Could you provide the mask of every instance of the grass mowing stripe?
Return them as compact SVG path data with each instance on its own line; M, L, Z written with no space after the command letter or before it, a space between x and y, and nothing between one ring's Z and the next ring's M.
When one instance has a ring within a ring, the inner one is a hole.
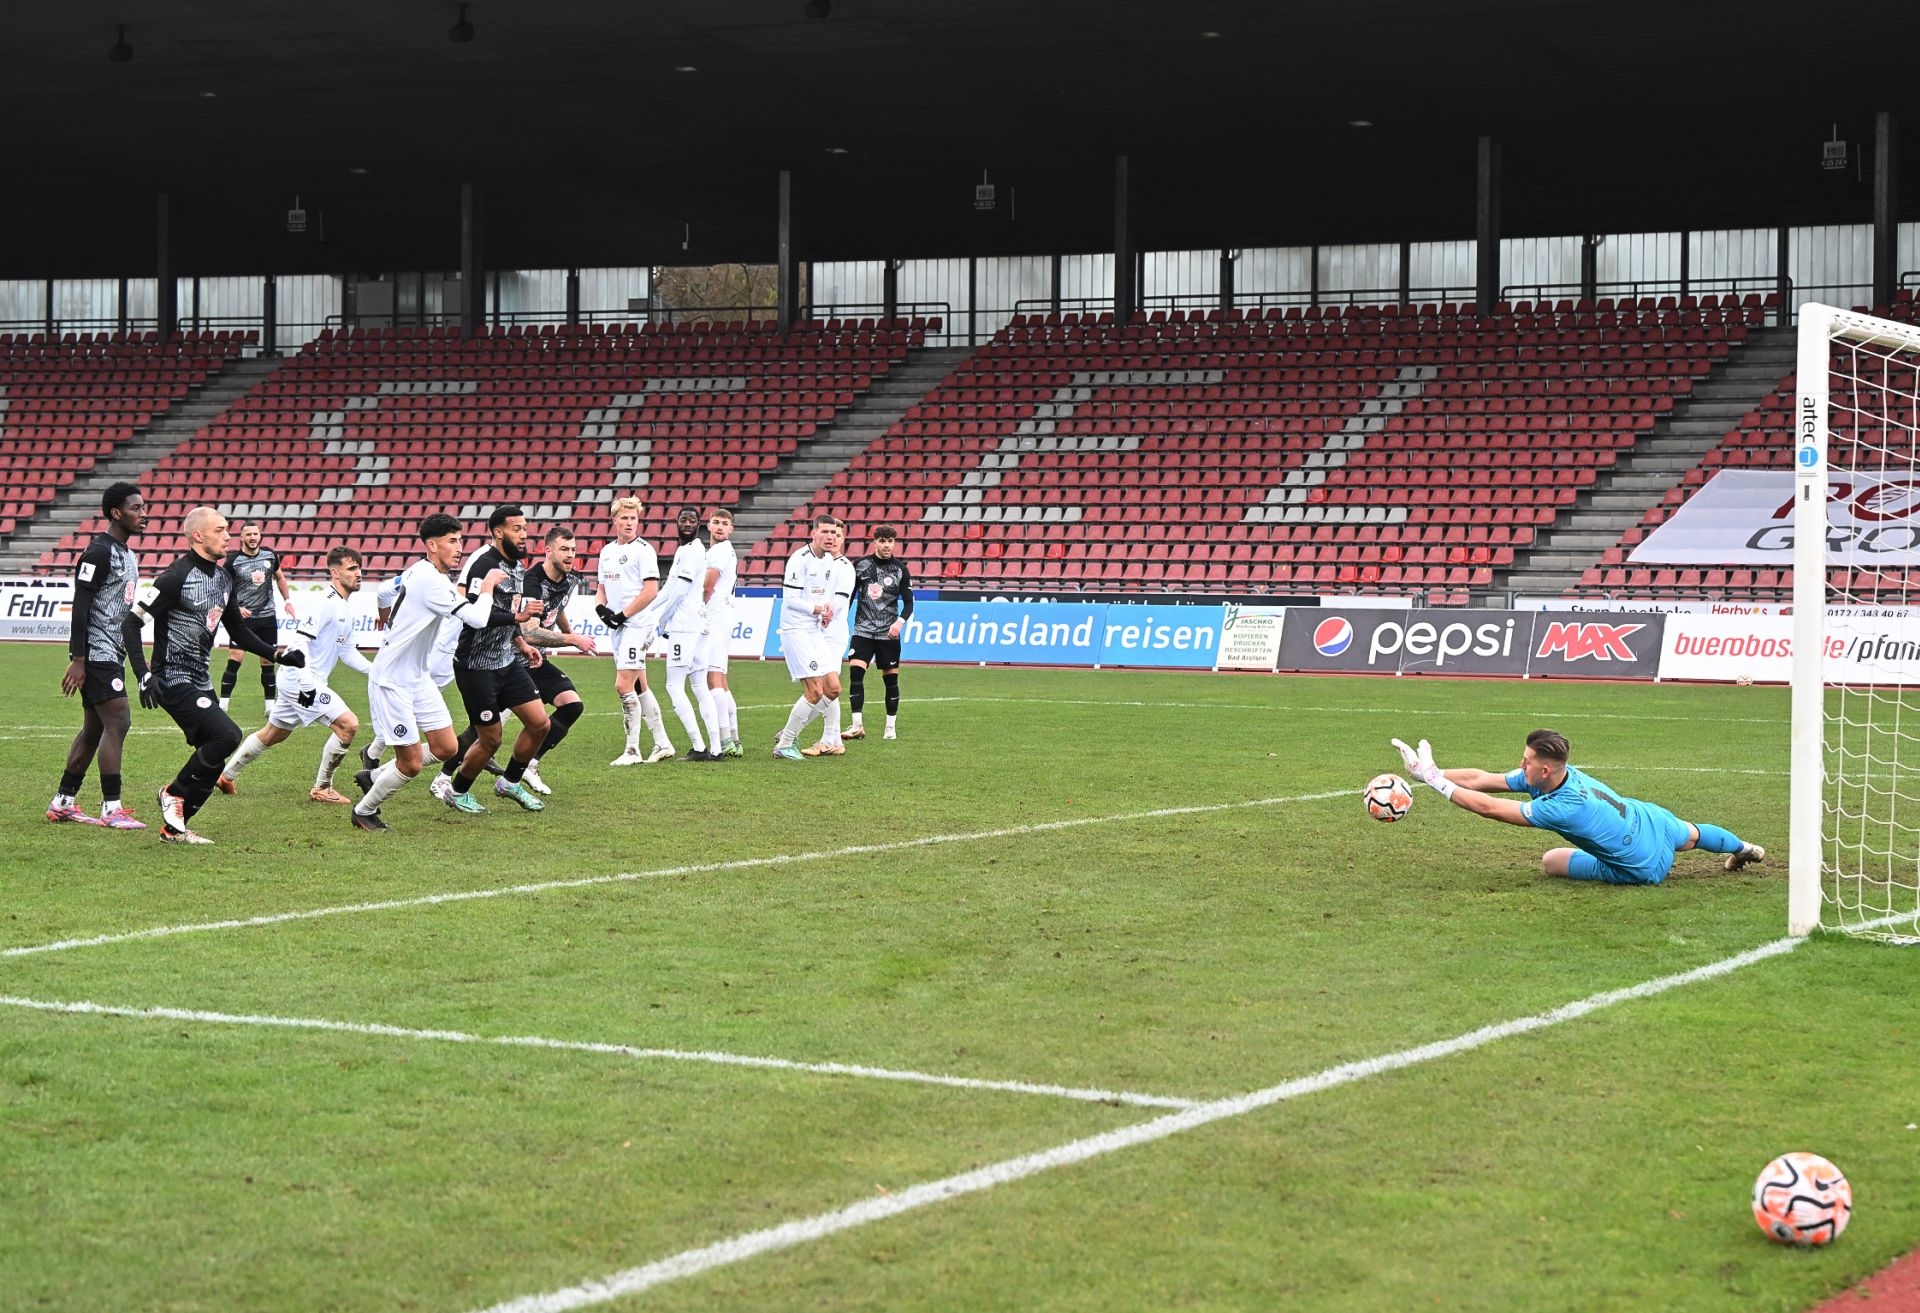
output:
M162 927L0 949L0 959L12 958L211 931L265 926L311 919L392 910L689 875L745 870L1053 832L1095 825L1122 823L1354 797L1353 789L1221 803L1172 807L1094 817L1072 818L967 833L932 835L874 844L850 845L834 849L694 864L668 868L429 895Z
M708 1051L690 1051L530 1036L486 1036L457 1031L409 1028L385 1024L265 1015L235 1014L165 1007L136 1008L87 1002L53 1001L0 995L0 1005L49 1013L197 1022L213 1024L331 1032L453 1043L573 1051L642 1059L704 1063L1050 1097L1087 1102L1181 1109L1199 1106L1199 1100L1126 1091L1077 1088L1050 1084L976 1078L848 1064L813 1062Z
M482 1313L569 1313L768 1253L795 1247L847 1230L1180 1133L1289 1100L1480 1048L1496 1041L1553 1027L1615 1005L1707 980L1794 950L1803 940L1784 938L1692 970L1593 995L1542 1013L1476 1029L1456 1037L1352 1063L1236 1097L1206 1103L1140 1123L862 1201L842 1209L743 1234L575 1286L491 1305Z

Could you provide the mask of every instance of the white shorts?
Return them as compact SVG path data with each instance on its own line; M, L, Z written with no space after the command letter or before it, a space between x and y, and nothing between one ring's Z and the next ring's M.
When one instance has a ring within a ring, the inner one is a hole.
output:
M430 732L451 727L452 718L439 688L431 683L423 682L410 688L394 689L375 681L368 684L369 715L380 741L392 746L408 745L421 741Z
M323 685L316 687L311 705L302 706L299 700L301 692L284 684L279 690L277 698L267 721L274 727L291 730L323 723L331 726L337 718L350 710L342 698Z
M644 670L648 653L638 642L639 627L628 623L610 634L616 671Z
M701 667L710 672L727 673L733 623L731 615L710 615L710 630L702 642Z
M427 665L427 674L437 688L444 688L455 679L454 662L455 653L451 650L443 651L436 649L430 655Z
M691 633L684 639L676 635L667 635L664 640L667 651L666 662L669 669L685 672L702 673L707 669L705 658L708 636Z
M779 635L791 679L797 681L838 673L840 652L834 648L834 636L822 631L783 631Z

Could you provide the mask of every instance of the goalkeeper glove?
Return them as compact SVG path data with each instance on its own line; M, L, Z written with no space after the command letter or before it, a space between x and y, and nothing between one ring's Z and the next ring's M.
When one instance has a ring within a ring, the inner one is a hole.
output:
M297 696L296 700L299 707L309 709L316 703L317 689L308 689Z
M608 605L602 604L596 606L596 613L601 622L611 630L620 630L627 622L628 617L622 612Z
M158 709L161 704L158 689L153 684L153 675L149 672L141 675L139 681L139 689L140 701L143 708L149 710Z
M1451 799L1455 786L1435 764L1430 744L1427 740L1421 740L1416 751L1401 740L1395 739L1391 743L1400 752L1404 765L1412 777L1434 789L1446 798Z

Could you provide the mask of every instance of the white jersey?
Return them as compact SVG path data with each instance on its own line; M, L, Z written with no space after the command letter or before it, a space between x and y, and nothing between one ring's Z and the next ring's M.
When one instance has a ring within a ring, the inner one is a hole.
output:
M624 610L643 590L646 584L659 579L658 559L653 547L644 540L636 538L632 543L608 542L598 557L598 584L604 589L608 606L615 610Z
M464 627L459 619L449 616L440 623L438 638L432 649L434 655L443 659L439 664L447 671L451 671L451 660L457 648L460 631ZM377 607L391 611L399 597L404 577L404 574L395 576L380 587L376 594Z
M856 579L854 564L844 556L833 558L829 599L834 608L834 616L827 628L829 636L836 639L843 650L850 645L851 605Z
M408 689L425 680L430 656L442 638L443 621L483 629L491 616L492 600L489 595L469 603L457 590L452 580L429 561L421 560L402 573L389 622L387 641L373 661L369 681L396 690Z
M698 623L693 617L702 604L704 580L707 564L707 549L697 537L677 548L669 569L668 577L658 597L649 607L656 632L676 635L682 628L695 629Z
M778 627L783 632L824 632L820 619L813 611L813 607L831 604L837 558L829 555L816 556L810 546L803 546L792 554L785 569ZM851 586L849 581L847 591L850 597Z
M344 662L349 668L368 675L372 666L355 647L352 612L348 601L330 587L304 607L289 646L305 652L306 666L291 670L291 683L297 692L326 688L335 665Z
M710 618L716 618L722 613L730 613L737 576L737 554L730 540L708 546L705 565L708 571L717 569L720 573L715 581L709 608ZM701 585L704 591L704 577Z

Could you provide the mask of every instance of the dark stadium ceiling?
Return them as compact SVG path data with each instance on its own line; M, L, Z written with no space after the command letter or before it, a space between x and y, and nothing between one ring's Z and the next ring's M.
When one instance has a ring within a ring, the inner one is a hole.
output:
M1476 135L1502 140L1507 235L1867 221L1871 214L1873 113L1904 113L1912 157L1920 154L1920 94L1909 64L1920 45L1920 5L1891 0L1827 4L1726 0L832 0L829 18L807 17L803 0L472 0L472 41L450 41L458 6L438 0L17 0L2 7L0 276L151 274L155 193L172 195L177 269L184 273L441 269L457 265L460 183L483 190L487 266L524 268L773 259L778 170L794 171L802 258L1111 250L1114 154L1132 159L1140 246L1161 248L1471 237ZM1823 171L1820 150L1836 124L1852 150L1846 170ZM977 216L971 198L984 169L999 189L999 211ZM285 231L296 194L315 222L304 236ZM1907 164L1903 191L1920 210L1920 171ZM133 58L108 60L122 22Z

